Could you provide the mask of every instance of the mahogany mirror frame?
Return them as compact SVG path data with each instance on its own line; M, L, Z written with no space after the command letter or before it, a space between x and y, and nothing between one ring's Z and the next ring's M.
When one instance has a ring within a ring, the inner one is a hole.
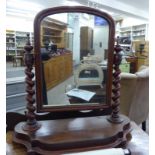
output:
M45 112L64 111L83 110L102 109L110 109L111 105L112 84L113 74L112 76L113 68L113 64L114 46L115 26L114 21L111 16L106 13L96 9L88 7L82 6L68 7L70 6L62 6L60 7L48 8L38 13L34 21L34 49L35 65L35 69L36 89L36 102L37 112ZM70 12L74 13L75 12L83 13L86 13L104 18L108 23L109 25L109 31L108 50L108 66L107 75L108 79L106 83L106 104L82 105L75 105L71 106L66 105L60 106L49 106L47 107L43 106L42 101L43 101L42 88L43 83L42 82L41 55L40 51L41 47L40 40L41 39L40 35L40 31L41 21L47 16L59 13L68 13Z

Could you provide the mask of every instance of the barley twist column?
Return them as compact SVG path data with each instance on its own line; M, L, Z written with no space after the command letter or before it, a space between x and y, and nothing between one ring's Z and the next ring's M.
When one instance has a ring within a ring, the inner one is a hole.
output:
M27 110L25 114L26 114L27 120L27 121L23 127L23 130L31 131L36 130L39 128L40 128L40 126L37 122L36 120L35 113L34 113L36 109L34 105L35 101L34 97L33 97L35 93L34 87L34 83L33 79L34 77L34 73L32 72L34 60L34 56L32 52L31 52L33 48L30 43L30 37L28 33L27 36L27 42L25 47L24 48L24 61L26 66L25 71L26 77L25 81L26 83L26 87L27 97L26 95L27 107L26 105Z

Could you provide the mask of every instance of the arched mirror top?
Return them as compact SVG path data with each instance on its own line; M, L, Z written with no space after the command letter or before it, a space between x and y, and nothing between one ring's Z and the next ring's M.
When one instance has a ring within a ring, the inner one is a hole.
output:
M44 10L37 14L34 23L34 44L36 85L36 97L37 111L40 112L57 111L80 110L105 109L111 108L112 75L113 67L114 38L115 29L114 20L106 13L92 8L81 6L70 7L68 6L64 6L60 7L50 8ZM55 17L55 14L62 17L65 16L67 20L66 22ZM87 19L87 22L80 24L83 19ZM93 28L88 21L89 20L93 24ZM99 23L104 21L104 23Z
M82 13L86 13L102 17L103 18L107 21L111 28L113 27L114 28L115 26L113 18L107 13L96 9L84 6L74 6L76 7L70 6L72 7L68 6L60 6L62 7L57 7L45 9L39 12L36 16L34 22L35 28L36 28L38 24L38 27L40 23L43 19L44 18L50 15L56 14L59 13L67 13L71 12L74 13L72 12L76 13L77 12Z

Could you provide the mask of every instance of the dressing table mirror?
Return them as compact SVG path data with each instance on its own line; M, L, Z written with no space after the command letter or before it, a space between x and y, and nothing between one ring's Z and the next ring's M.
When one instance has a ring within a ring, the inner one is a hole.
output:
M72 7L65 6L46 9L38 13L34 21L34 53L31 52L33 48L28 37L28 41L25 47L25 63L26 67L25 71L26 77L27 107L26 118L26 122L19 122L14 129L14 141L22 144L26 146L29 155L37 153L46 155L51 154L62 154L68 152L75 152L85 150L89 150L122 146L128 141L126 137L130 130L130 120L125 116L119 114L120 80L119 73L120 75L119 65L121 61L121 56L119 53L121 49L118 43L114 46L115 25L113 19L106 13L92 8L79 6ZM33 62L35 62L35 86L36 90L34 92L34 83L33 79L34 75L32 72ZM61 114L60 118L56 119L57 114ZM36 93L36 102L33 98Z
M35 21L35 25L34 36L36 36L34 45L36 64L36 88L38 91L36 92L37 96L37 108L38 112L45 112L71 110L84 110L99 109L110 108L111 101L112 63L114 42L113 38L114 34L113 25L106 19L109 17L102 17L97 14L93 14L89 12L75 8L75 10L71 10L65 9L61 11L59 10L56 12L48 12L39 16L39 14ZM108 58L104 57L106 49L108 52ZM84 93L88 93L85 99ZM91 99L87 98L90 92L90 98Z

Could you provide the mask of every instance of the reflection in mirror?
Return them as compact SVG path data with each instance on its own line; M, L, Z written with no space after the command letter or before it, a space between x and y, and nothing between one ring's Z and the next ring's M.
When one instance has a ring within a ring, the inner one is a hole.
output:
M108 22L104 19L100 17L84 13L60 13L58 14L50 15L42 20L40 28L41 39L40 41L41 47L42 69L43 75L42 73L43 86L42 90L43 94L43 105L46 106L76 105L83 105L106 104L106 92L107 66L107 56L109 36L109 27Z

